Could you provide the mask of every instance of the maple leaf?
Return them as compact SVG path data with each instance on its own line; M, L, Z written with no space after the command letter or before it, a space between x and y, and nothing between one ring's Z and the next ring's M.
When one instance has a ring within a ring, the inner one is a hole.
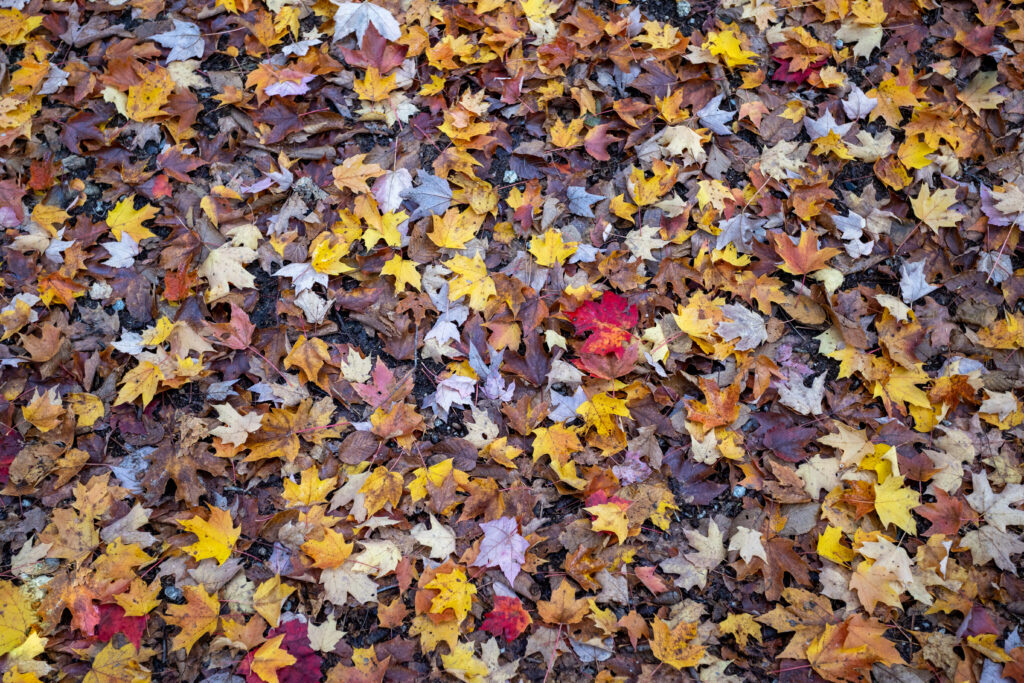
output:
M378 177L384 173L383 169L375 163L365 164L366 154L358 154L345 159L342 164L333 168L332 173L335 184L339 189L348 189L359 194L365 194L370 192L370 188L367 184L367 180ZM372 6L369 2L364 5Z
M827 267L828 261L833 257L839 254L841 250L830 247L819 249L817 236L811 231L806 230L801 233L799 241L795 243L789 236L780 231L773 231L768 234L774 245L776 253L784 260L778 268L793 275L805 275Z
M442 655L441 659L444 667L447 672L465 683L484 683L489 670L485 663L475 656L473 643L458 643L449 654Z
M591 524L594 531L605 531L615 534L618 543L623 543L629 535L628 522L625 511L629 507L628 503L622 503L617 501L596 504L583 508L595 517Z
M903 486L904 480L902 476L891 475L883 483L874 485L875 497L875 510L884 525L893 524L913 535L917 533L916 522L911 514L912 510L920 505L920 496L917 492Z
M267 683L279 683L278 673L280 669L292 666L298 661L296 657L286 650L280 647L282 642L285 638L285 634L281 634L267 640L253 653L253 657L249 665L251 672L261 680Z
M454 534L450 529L439 523L435 516L430 514L430 528L423 524L417 524L410 532L417 542L431 549L430 557L439 560L445 560L456 551L456 539Z
M113 643L109 643L95 655L90 670L83 679L83 683L143 683L151 680L149 672L141 667L138 661L139 651L131 642L116 648Z
M214 632L217 627L220 611L220 603L215 595L209 594L203 586L186 586L182 588L187 603L183 605L168 605L166 618L167 624L180 627L181 631L172 640L172 650L185 649L187 655L197 641L204 635Z
M125 403L129 403L142 396L144 407L151 402L161 382L167 379L159 366L149 361L141 361L137 366L124 375L122 386L114 403L115 406Z
M422 280L415 261L403 259L400 255L396 254L388 261L384 265L381 270L381 275L390 275L395 278L395 288L396 292L404 292L407 286L410 285L419 291L421 287Z
M193 58L202 58L205 50L205 42L200 33L200 29L196 24L172 18L173 26L172 30L156 34L150 37L162 46L171 50L167 57L167 62L181 61Z
M931 194L930 188L925 184L923 184L916 198L912 198L910 202L916 216L926 225L936 231L944 227L955 227L963 217L959 212L948 210L957 202L955 191L950 189L941 189Z
M402 495L404 489L402 476L383 467L377 466L370 475L359 490L365 497L365 504L368 516L373 515L389 503L393 506L397 505Z
M416 210L410 215L410 221L429 215L440 215L447 211L450 205L453 195L450 185L445 179L418 169L417 174L417 179L421 185L405 190L401 194L402 198L413 201L417 206Z
M283 483L284 487L283 497L288 501L289 507L311 506L316 503L324 502L327 496L337 486L338 477L329 477L325 479L320 479L317 467L313 465L300 473L300 482L296 483L290 479L285 479Z
M318 338L308 339L304 335L300 335L284 360L285 368L299 367L310 381L315 381L323 365L331 361L329 348L323 340Z
M537 601L538 612L545 621L551 624L571 625L580 622L589 610L589 605L586 599L576 599L574 590L567 580L563 580L557 588L553 590L549 601Z
M716 381L700 378L700 387L706 398L706 403L700 403L695 400L686 401L687 419L701 424L706 431L720 426L727 426L737 419L739 415L739 407L738 403L740 388L737 384L731 385L724 390L720 389Z
M211 434L218 437L223 441L238 446L244 444L250 434L259 430L262 422L262 416L254 411L243 415L237 412L235 408L228 403L212 406L217 412L222 426L216 427L210 430Z
M386 9L370 2L366 1L357 3L346 2L336 3L338 7L334 16L335 27L334 40L336 42L353 33L355 34L357 43L362 44L368 27L372 25L381 37L391 41L397 41L401 36L401 27L390 12Z
M519 534L518 523L514 517L502 517L496 520L479 524L485 533L480 545L479 553L471 566L484 567L499 567L509 583L513 584L525 561L525 552L531 544Z
M47 432L57 427L65 413L62 400L54 387L43 393L34 389L31 401L21 409L23 417L37 429L41 432Z
M124 113L127 118L140 122L165 114L162 108L168 103L175 84L167 69L157 66L145 74L141 83L129 87L124 106Z
M740 648L746 648L748 639L752 637L758 642L762 642L762 634L761 625L757 623L752 615L731 613L722 621L718 623L719 628L723 633L731 635L735 638Z
M256 252L248 247L225 244L211 251L197 271L200 276L205 278L210 284L205 296L207 303L216 300L228 294L232 286L243 289L255 287L255 277L244 268L256 258Z
M187 520L178 521L181 526L198 537L197 541L184 549L198 561L207 558L217 559L218 564L224 564L230 556L235 545L241 533L241 527L234 527L230 512L208 504L210 513L208 519L203 519L197 515Z
M661 661L679 670L684 668L696 666L704 657L705 649L697 640L697 624L684 621L680 621L674 628L670 629L667 623L656 617L652 624L652 634L650 641L652 653Z
M253 607L267 622L272 627L276 628L280 619L282 604L285 599L296 590L292 587L281 583L280 576L276 575L259 585L253 594Z
M588 301L576 309L565 314L575 326L578 333L587 332L591 333L581 348L584 353L607 354L614 354L620 358L632 335L628 328L636 327L639 319L637 307L629 304L628 300L612 292L605 292L599 302Z
M319 540L311 539L302 544L301 548L314 562L313 566L322 569L332 569L342 566L351 554L355 544L346 541L342 533L333 529L325 529L323 539Z
M153 218L159 214L159 209L146 203L138 210L134 209L136 195L133 194L120 200L107 214L105 221L116 239L120 242L126 236L130 237L137 244L148 238L156 237L155 233L144 227L142 223Z
M433 614L442 614L450 609L458 622L463 621L471 609L472 603L472 596L476 594L477 590L473 584L469 583L464 571L458 567L449 571L438 573L431 581L424 585L425 589L438 591L437 595L432 598L429 611Z
M23 644L31 631L32 627L38 623L38 617L29 597L20 587L9 581L0 581L0 655L6 654Z
M1006 484L1003 489L998 495L993 492L990 485L987 472L983 471L979 473L972 473L973 492L965 497L967 501L975 511L983 516L985 522L993 526L1001 532L1006 532L1006 526L1024 526L1024 510L1013 509L1009 506L1024 502L1024 485L1018 484Z
M514 640L526 630L532 622L531 617L523 607L521 600L515 597L496 595L494 599L494 608L486 614L480 628L496 636L502 635L508 642Z

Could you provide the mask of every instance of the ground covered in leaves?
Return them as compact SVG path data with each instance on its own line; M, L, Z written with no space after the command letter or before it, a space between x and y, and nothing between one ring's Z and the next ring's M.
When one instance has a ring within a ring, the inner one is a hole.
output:
M458 680L1024 682L1022 388L1024 17L1022 0L741 0L660 2L447 0L0 0L0 668L3 683L47 681L275 683Z

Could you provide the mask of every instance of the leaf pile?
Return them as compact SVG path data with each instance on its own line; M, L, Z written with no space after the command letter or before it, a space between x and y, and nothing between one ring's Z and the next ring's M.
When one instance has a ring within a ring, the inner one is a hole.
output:
M1024 7L1019 0L731 0L691 2L434 0L0 0L0 570L0 668L3 683L47 681L435 681L1023 681L1023 395Z

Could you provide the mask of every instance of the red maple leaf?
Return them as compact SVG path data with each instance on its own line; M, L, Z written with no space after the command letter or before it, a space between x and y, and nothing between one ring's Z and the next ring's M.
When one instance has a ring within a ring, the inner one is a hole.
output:
M522 602L516 597L496 596L494 602L494 609L486 615L481 625L482 629L496 636L503 635L507 641L511 641L520 636L533 621L522 605Z
M322 680L321 670L322 658L312 649L308 634L308 624L298 619L283 622L276 628L270 630L266 637L269 639L281 634L286 634L279 646L297 659L296 663L277 670L279 683L314 683ZM256 673L251 670L255 655L255 650L248 653L239 666L239 673L245 676L247 683L263 683L263 679Z
M149 617L148 615L132 617L125 616L124 609L118 605L102 604L99 608L99 621L96 634L97 638L104 642L108 642L118 633L123 634L127 640L133 643L137 649L141 647L141 642Z
M629 329L637 325L639 319L637 307L629 304L627 299L612 292L605 292L599 302L588 301L575 310L567 313L567 317L575 325L577 333L592 332L581 348L581 352L602 355L614 353L620 358L632 335Z

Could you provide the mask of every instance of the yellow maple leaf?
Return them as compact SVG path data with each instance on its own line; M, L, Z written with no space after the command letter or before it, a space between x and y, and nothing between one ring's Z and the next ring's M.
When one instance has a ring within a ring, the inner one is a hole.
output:
M726 65L731 68L753 64L756 53L743 49L739 33L734 25L725 30L719 31L710 31L704 45L710 54L721 57Z
M489 670L486 664L474 655L474 643L458 643L452 650L450 654L443 654L441 658L444 667L447 672L465 683L482 683L487 680Z
M355 214L367 223L367 228L361 236L367 249L373 248L382 238L388 246L400 248L402 239L399 228L409 217L404 211L380 213L377 202L369 195L357 197L355 205Z
M912 198L910 202L916 216L923 223L937 232L942 227L955 227L964 216L958 212L949 210L957 201L955 191L951 189L941 189L931 193L927 185L923 184L917 197Z
M326 502L326 496L334 490L338 481L337 476L320 479L317 467L313 465L300 473L300 482L296 483L290 479L285 479L283 496L287 503L287 507L307 507L317 503Z
M351 554L354 548L354 543L346 542L343 534L333 529L326 529L323 540L309 540L302 544L301 549L314 561L313 567L323 569L332 569L341 566Z
M652 634L650 641L652 653L661 661L677 669L696 666L703 658L706 649L696 641L697 633L697 624L683 621L679 622L676 627L670 630L667 623L656 617L652 625Z
M31 600L22 588L9 581L0 581L0 656L12 651L23 643L30 633L32 628L38 621L38 617L32 606Z
M577 410L577 414L581 416L588 427L596 428L599 435L605 436L615 433L619 428L615 417L630 417L630 413L626 405L626 401L615 397L605 392L601 392L582 404Z
M582 132L585 121L584 117L579 117L566 124L560 119L557 118L551 128L550 133L552 144L557 148L565 149L577 146L583 141Z
M329 348L323 340L318 338L307 339L304 335L300 335L283 362L286 369L294 367L301 369L309 380L315 381L323 365L331 360Z
M280 619L282 603L289 595L295 591L294 587L282 584L279 574L261 583L253 593L253 607L268 623L272 627L276 628Z
M150 73L146 74L141 83L128 87L125 105L125 111L127 118L140 122L150 118L164 115L162 108L168 102L175 85L167 69L157 66Z
M137 617L144 616L160 605L161 601L158 597L163 588L158 579L148 586L141 578L133 578L128 591L114 596L114 600L124 611L126 617Z
M532 456L534 462L545 455L549 455L552 461L562 463L566 462L572 454L582 451L583 447L578 437L576 428L561 423L557 423L549 427L538 427L532 432L536 436L532 445Z
M595 516L591 526L594 531L607 531L615 534L618 544L624 542L629 535L628 523L623 506L614 502L609 502L586 507L583 509Z
M139 652L132 643L127 643L120 647L115 647L111 640L103 649L98 652L93 661L91 670L82 678L83 683L143 683L151 680L149 672L142 668L137 659Z
M330 233L321 233L316 239L310 251L310 261L312 267L316 272L334 276L356 270L341 260L349 255L350 245L346 241Z
M47 432L57 427L65 413L61 397L57 394L55 388L50 388L44 393L39 393L38 389L34 389L32 398L28 405L20 407L24 418L41 432Z
M449 208L443 216L436 215L432 216L432 230L426 234L434 244L442 248L457 249L464 249L467 242L475 237L476 230L479 225L454 208Z
M417 291L421 291L421 276L416 267L418 264L414 261L410 259L404 259L397 253L385 263L381 270L381 275L389 275L395 278L395 292L404 292L408 285L413 286Z
M366 508L368 517L373 515L388 503L395 507L398 503L403 491L403 479L400 474L389 471L387 467L379 466L374 469L358 491L364 495Z
M449 289L449 301L456 301L464 295L469 295L469 307L478 311L482 311L488 299L497 295L495 283L488 275L487 267L478 252L472 259L459 255L443 263L456 275L450 280Z
M829 525L819 536L817 543L817 552L819 556L840 564L847 564L853 560L856 556L855 551L841 544L843 536L841 529Z
M165 619L169 625L181 627L182 631L173 637L172 650L185 649L186 653L190 652L191 648L203 635L214 632L217 626L220 612L220 603L216 596L208 593L204 587L187 585L182 588L187 604L168 606Z
M281 634L264 642L256 651L250 668L259 678L267 683L279 683L277 672L281 669L295 664L298 659L280 646L286 634Z
M892 524L915 536L917 532L916 522L910 511L921 504L919 493L903 486L904 480L902 476L893 475L887 478L883 483L874 485L875 497L875 510L883 525Z
M531 240L529 250L534 256L538 264L543 267L551 267L556 263L563 264L567 258L575 254L579 243L575 242L564 243L561 232L550 228L543 236L534 236Z
M198 541L183 549L199 561L206 558L215 558L221 565L228 559L241 533L241 527L234 527L232 518L228 511L209 505L210 514L208 520L197 515L187 520L178 521L181 526L198 537Z
M361 100L373 102L378 102L388 99L392 91L396 88L398 74L394 73L382 78L378 68L370 66L367 70L362 80L354 79L353 88Z
M413 471L413 479L408 486L409 494L413 501L423 500L428 494L428 483L435 488L441 487L449 476L454 477L457 485L464 487L468 485L469 479L465 472L454 469L454 460L449 458L427 468L418 468Z
M461 622L468 614L472 606L472 596L476 594L477 590L473 584L469 583L465 572L460 568L455 568L448 572L437 574L424 588L438 591L438 595L431 600L430 614L441 614L450 608L454 613L457 621Z
M157 235L141 224L155 217L159 212L158 208L149 204L145 204L138 210L133 208L136 195L134 194L121 200L107 214L105 221L116 239L120 241L124 232L137 242Z
M378 164L364 164L365 154L359 154L345 159L343 163L332 170L335 184L339 189L349 189L356 193L368 193L370 189L366 181L371 178L378 177L385 172Z
M930 410L931 405L925 392L915 385L929 381L928 375L924 371L919 363L913 370L900 366L893 367L886 370L886 374L882 375L884 379L875 382L873 396L891 402L895 402L901 406L907 404Z
M160 382L166 378L160 367L149 361L141 361L137 366L124 375L122 386L115 401L114 406L134 401L137 397L141 396L143 400L143 408L151 402L158 388Z
M753 615L740 613L741 614L730 614L722 621L718 625L722 633L728 634L733 636L741 648L745 648L750 637L752 637L758 642L762 642L762 636L761 625L755 621Z
M419 635L421 651L425 654L433 651L442 642L447 643L450 650L454 650L459 634L459 622L453 619L443 621L436 623L426 614L415 616L410 627L409 632L411 636Z

